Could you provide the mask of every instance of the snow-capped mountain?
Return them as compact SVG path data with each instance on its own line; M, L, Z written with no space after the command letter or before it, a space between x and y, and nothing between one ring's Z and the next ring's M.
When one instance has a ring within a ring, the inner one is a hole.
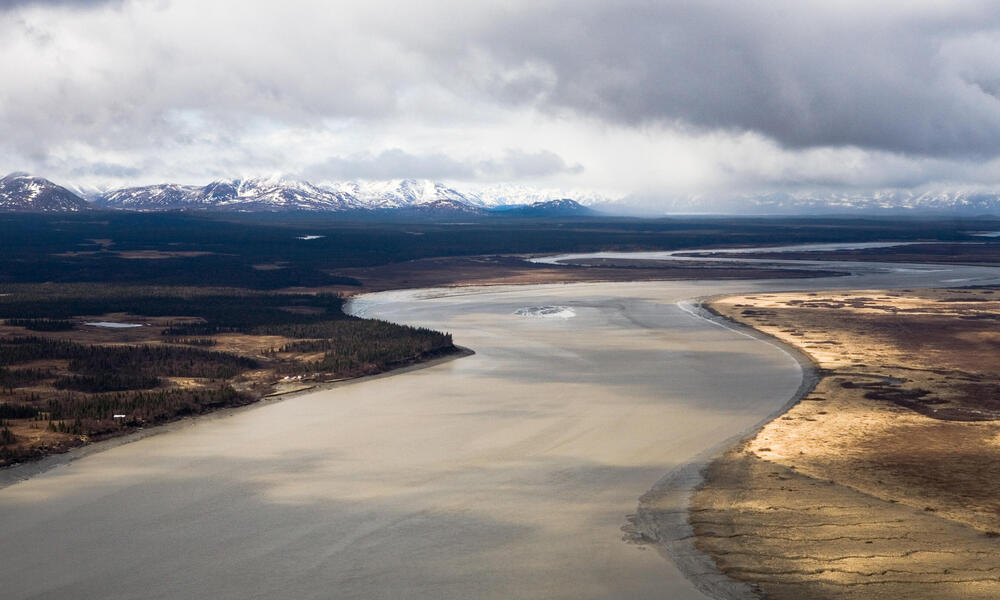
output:
M29 175L25 173L12 173L0 179L0 210L8 211L55 212L74 212L91 209L91 205L69 190L46 179Z
M474 213L483 212L477 200L440 183L424 180L397 180L374 182L344 182L330 183L319 186L293 179L281 177L224 180L216 181L204 186L186 186L173 184L155 185L120 189L103 194L96 200L99 205L110 208L140 210L157 210L200 209L248 211L359 211L408 210L423 213L440 213L445 212Z
M393 214L427 216L493 214L549 216L584 216L588 210L612 214L629 214L655 216L674 214L749 214L753 215L868 214L916 214L967 215L1000 214L1000 191L980 188L950 189L851 191L810 191L674 196L608 196L580 191L570 192L517 185L496 185L470 190L459 190L437 181L408 179L373 181L325 182L318 185L288 177L242 178L216 181L203 186L171 184L151 185L101 191L97 188L78 187L79 194L46 180L17 172L0 180L0 210L45 211L81 211L94 205L118 210L197 210L271 212L288 211L343 212L387 216Z
M821 212L834 213L853 212L872 213L963 213L968 214L994 212L1000 207L999 196L994 192L976 192L964 190L931 191L898 190L880 190L872 192L822 192L772 193L749 197L748 207L755 212L772 213L800 213Z
M529 205L515 205L499 207L493 210L504 214L529 217L550 217L591 216L597 214L595 210L585 206L578 202L568 198L561 199L535 202Z
M68 184L63 186L79 197L89 202L94 202L104 194L116 188L110 185L73 184Z
M367 208L380 209L416 208L421 206L448 203L458 206L482 206L477 198L460 192L443 184L427 180L402 179L404 180L372 181L333 182L321 185L324 189L352 196Z
M76 199L74 211L92 206L121 210L153 211L174 210L214 210L260 212L294 211L333 212L354 211L375 215L392 213L435 216L450 214L483 215L505 207L528 206L528 213L579 214L580 205L574 201L568 206L566 197L555 190L541 190L520 186L497 186L483 190L463 192L439 182L427 180L404 179L377 181L328 182L318 185L287 177L245 178L215 181L203 186L170 183L111 189L89 186L77 186L78 195L44 180L21 174L12 174L3 181L39 181ZM40 192L30 187L12 189L9 195L23 205ZM597 197L585 197L589 201L594 202Z
M174 184L163 184L119 189L106 192L100 195L94 200L97 205L105 207L138 210L166 210L182 208L187 208L195 204L201 188L193 186L186 186Z
M633 199L623 199L621 206L664 214L751 214L760 215L865 214L942 214L965 215L1000 214L1000 192L980 189L910 190L891 189L864 192L856 191L820 191L776 192L752 194L695 195L684 197Z
M476 215L484 215L490 213L486 209L471 204L466 201L462 200L447 198L440 198L432 200L416 203L401 207L393 210L400 213L407 214L419 214L431 216L453 214Z
M203 188L202 201L220 208L230 208L238 210L270 210L341 211L365 208L354 196L321 188L306 182L278 177L264 178L239 179L230 181L214 182Z
M952 190L884 190L871 193L829 193L825 195L800 195L797 199L798 203L816 205L825 204L831 208L857 211L880 212L891 211L956 213L971 214L996 213L1000 207L1000 192L987 190Z
M600 194L587 190L572 190L546 189L514 184L497 184L481 188L468 196L475 197L482 206L489 208L508 206L526 206L541 202L551 202L569 198L583 206L590 206L600 204L605 204L616 201L619 197L612 197Z
M216 181L204 186L188 186L173 184L154 185L120 189L103 194L95 201L101 206L120 209L147 210L203 209L249 211L340 211L366 208L352 195L321 188L306 182L277 177L224 180Z

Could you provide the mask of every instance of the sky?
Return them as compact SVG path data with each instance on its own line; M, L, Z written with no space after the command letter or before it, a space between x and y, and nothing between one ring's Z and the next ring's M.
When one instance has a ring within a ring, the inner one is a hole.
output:
M165 0L0 0L0 171L28 171L61 182L84 184L206 183L212 179L282 173L316 182L358 179L427 178L473 187L505 183L590 190L607 195L671 195L811 189L839 190L1000 187L1000 8L996 2L896 1L529 0L392 2Z

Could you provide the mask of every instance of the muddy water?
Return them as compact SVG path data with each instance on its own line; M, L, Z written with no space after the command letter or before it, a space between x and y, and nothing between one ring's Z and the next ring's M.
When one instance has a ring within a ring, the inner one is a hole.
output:
M801 382L799 365L780 349L694 317L675 302L699 295L769 288L769 283L670 282L631 284L597 284L385 293L361 300L354 309L369 315L448 330L476 355L421 370L370 380L206 420L73 461L0 491L0 598L19 598L701 598L693 586L654 550L623 542L621 529L643 493L668 471L752 425L783 404ZM923 278L973 279L983 273L920 274ZM560 307L558 318L545 318L540 312L537 307ZM794 282L797 287L830 285L832 280ZM910 273L882 274L899 280L914 281Z

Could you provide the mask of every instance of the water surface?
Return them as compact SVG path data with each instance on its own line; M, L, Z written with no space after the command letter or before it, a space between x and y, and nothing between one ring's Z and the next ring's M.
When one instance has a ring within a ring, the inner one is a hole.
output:
M0 577L4 598L268 598L702 598L701 594L658 552L623 542L621 529L640 496L669 471L753 425L784 404L800 383L800 367L782 349L699 319L676 303L695 296L775 289L939 285L946 280L997 282L997 270L969 267L899 271L868 264L869 271L847 278L782 281L611 283L389 292L359 299L352 308L360 314L451 331L457 343L475 350L476 355L416 371L373 379L215 417L85 457L0 490ZM527 318L515 314L520 308L564 306L574 318Z

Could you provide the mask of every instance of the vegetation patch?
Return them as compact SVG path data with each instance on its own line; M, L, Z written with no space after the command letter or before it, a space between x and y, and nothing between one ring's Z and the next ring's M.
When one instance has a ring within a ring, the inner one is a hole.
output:
M18 285L0 295L0 317L6 320L0 331L0 416L11 435L0 447L0 464L24 460L137 428L224 407L244 405L272 391L275 383L289 375L315 382L368 375L455 350L449 334L349 316L343 312L343 297L329 293L282 293L219 288L136 287L75 284L53 291L49 285ZM123 331L49 326L103 315L133 315L151 326Z
M73 321L62 319L46 319L48 318L36 319L15 318L6 320L6 325L21 327L33 331L66 331L71 330L76 326Z

